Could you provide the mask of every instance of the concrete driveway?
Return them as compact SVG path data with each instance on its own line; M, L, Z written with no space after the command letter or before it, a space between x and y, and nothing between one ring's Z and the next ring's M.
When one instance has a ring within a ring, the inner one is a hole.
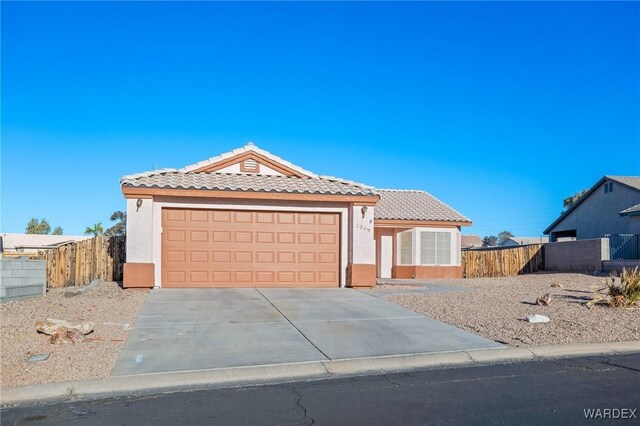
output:
M392 355L452 351L500 347L500 344L399 307L360 291L337 289L159 289L151 291L131 332L128 340L112 372L112 376L191 370L370 357Z

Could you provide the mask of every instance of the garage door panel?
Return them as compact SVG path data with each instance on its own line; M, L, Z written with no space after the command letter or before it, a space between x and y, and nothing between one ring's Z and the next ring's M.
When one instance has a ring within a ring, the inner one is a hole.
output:
M305 225L315 225L316 223L316 214L310 213L302 213L298 214L298 224Z
M189 231L189 242L196 243L207 243L209 240L209 234L207 230L200 230L196 231Z
M208 271L204 270L205 271L195 271L191 270L193 271L189 271L189 282L195 284L204 284L208 283L209 279L208 275Z
M167 241L172 242L186 242L186 231L182 230L167 230L166 233L166 237Z
M192 223L195 222L202 222L206 223L209 222L209 211L205 210L190 210L188 213L189 219Z
M207 264L209 263L209 259L208 252L206 251L190 251L189 254L189 259L191 263L202 263Z
M277 232L277 242L280 244L295 244L295 233L291 232Z
M165 262L173 262L184 263L187 257L185 251L179 250L180 251L168 250L170 251L166 251Z
M316 233L302 232L298 234L298 243L301 244L315 244L316 240Z
M275 264L275 256L274 252L257 252L256 255L256 262L261 263Z
M253 242L253 233L250 231L235 231L237 232L233 232L234 237L234 241L237 243L249 243L249 244Z
M231 231L213 231L212 234L212 241L215 243L227 243L231 241Z
M308 283L315 283L316 281L316 273L312 271L300 271L302 272L298 272L298 280L301 284Z
M163 209L162 260L162 283L167 287L335 287L339 285L339 261L340 257L339 236L340 221L337 213L286 212L178 209Z
M249 264L253 263L253 253L249 251L238 251L234 252L234 262L237 264Z
M212 211L211 214L211 221L220 224L227 224L231 223L231 212L227 211Z
M213 251L212 254L212 263L217 264L227 264L231 262L231 252L229 251Z
M233 214L234 218L234 222L239 224L244 223L253 223L253 213L251 212L234 212Z
M249 271L235 271L234 274L235 281L239 283L244 283L249 284L253 282L253 273Z
M275 243L274 242L274 232L256 232L256 243L269 244Z

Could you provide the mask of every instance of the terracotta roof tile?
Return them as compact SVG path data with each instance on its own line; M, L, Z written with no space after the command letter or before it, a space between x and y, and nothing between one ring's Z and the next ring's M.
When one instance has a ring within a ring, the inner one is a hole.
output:
M380 195L380 200L374 211L375 219L386 220L413 220L436 221L463 222L471 222L470 220L455 210L431 195L423 191L411 190L383 190L378 189L374 190Z
M278 176L251 174L212 173L188 173L169 170L126 176L121 179L121 185L125 187L133 187L187 189L233 191L315 194L342 195L376 195L371 188L337 180L313 178L302 178L290 176Z

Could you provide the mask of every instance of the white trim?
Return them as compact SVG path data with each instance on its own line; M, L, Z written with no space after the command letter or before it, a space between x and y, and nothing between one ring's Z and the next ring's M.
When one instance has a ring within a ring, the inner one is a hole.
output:
M268 203L254 204L250 202L226 201L222 200L217 202L205 201L198 202L194 200L190 202L159 201L153 202L153 209L152 242L153 246L152 253L155 272L155 287L159 289L162 285L161 267L162 257L162 242L161 229L163 208L182 208L216 210L284 211L313 212L334 212L340 214L340 287L346 287L346 270L348 262L348 253L350 249L348 245L348 216L349 212L347 207L308 205L301 205L300 201L295 204L275 203Z

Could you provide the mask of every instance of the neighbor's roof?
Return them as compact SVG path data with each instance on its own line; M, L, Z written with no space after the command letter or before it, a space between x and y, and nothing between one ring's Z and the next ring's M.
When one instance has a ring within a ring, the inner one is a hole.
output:
M600 179L575 203L563 213L550 225L544 230L543 234L549 234L554 227L563 220L596 190L600 185L609 180L617 182L635 190L640 191L640 176L621 176L605 175Z
M458 222L471 222L470 220L455 210L431 195L423 191L413 190L401 190L377 189L375 190L380 196L380 200L375 208L374 215L375 219L384 220L408 220L431 221Z
M0 234L3 239L4 250L9 250L24 247L45 247L54 246L66 242L75 241L79 241L91 238L90 236L60 235L38 234L5 233L4 233Z
M477 247L481 247L483 244L483 239L476 235L461 235L461 247L464 248Z
M323 178L302 178L290 176L282 176L251 174L214 173L193 173L177 171L165 171L160 173L134 175L122 177L121 183L123 187L206 190L229 191L239 191L285 193L341 195L355 195L372 196L377 194L369 187L339 180L334 180Z
M506 239L509 240L521 245L533 244L544 243L549 242L549 237L545 236L544 237L540 236L541 237L510 237Z
M640 213L640 204L638 204L636 205L631 207L620 212L620 215L635 215L635 213Z

